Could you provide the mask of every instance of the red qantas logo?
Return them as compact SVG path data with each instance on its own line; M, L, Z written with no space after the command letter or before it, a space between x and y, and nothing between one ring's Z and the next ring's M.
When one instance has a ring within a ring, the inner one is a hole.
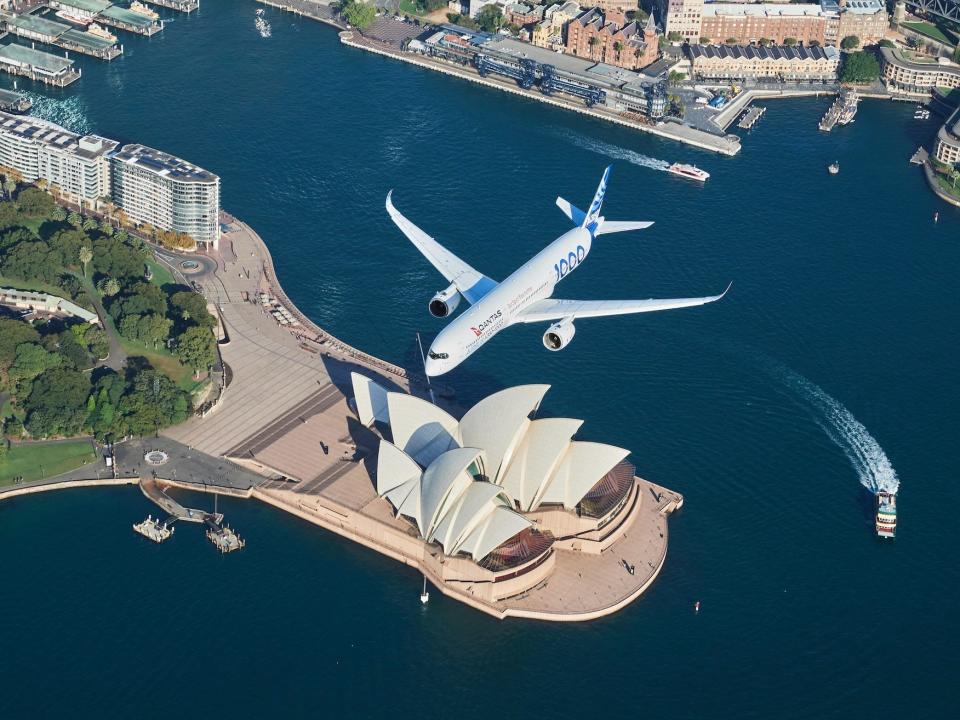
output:
M483 333L494 321L502 316L502 310L498 310L487 319L482 322L476 327L471 327L471 329L474 333L476 337L480 337Z

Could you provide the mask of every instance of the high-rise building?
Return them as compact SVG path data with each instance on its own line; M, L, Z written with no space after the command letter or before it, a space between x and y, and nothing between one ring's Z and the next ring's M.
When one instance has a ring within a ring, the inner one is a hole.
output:
M0 112L0 165L15 171L27 182L45 181L69 201L78 204L94 204L99 198L110 195L110 167L108 156L119 144L114 141L94 135L79 136L57 125L37 118L18 116Z
M158 228L188 235L198 243L213 249L217 248L220 234L219 215L219 177L172 155L141 145L125 145L111 156L112 181L112 196L115 203L134 221L149 224Z

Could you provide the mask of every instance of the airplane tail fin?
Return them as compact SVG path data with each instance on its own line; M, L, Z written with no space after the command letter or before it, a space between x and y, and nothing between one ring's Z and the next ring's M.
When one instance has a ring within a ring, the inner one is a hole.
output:
M598 219L605 193L607 189L609 177L612 169L612 165L606 168L597 189L589 209L580 224L581 227L585 227Z
M556 204L567 217L578 227L587 227L595 235L607 234L645 229L654 223L650 221L607 221L599 215L607 187L612 166L608 166L605 170L588 212L584 212L562 197L557 197Z

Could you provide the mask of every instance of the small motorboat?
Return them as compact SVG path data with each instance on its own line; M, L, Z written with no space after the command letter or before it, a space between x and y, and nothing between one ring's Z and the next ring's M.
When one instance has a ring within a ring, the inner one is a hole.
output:
M839 173L840 168L839 163L835 161L828 166L828 171L831 175L835 175Z

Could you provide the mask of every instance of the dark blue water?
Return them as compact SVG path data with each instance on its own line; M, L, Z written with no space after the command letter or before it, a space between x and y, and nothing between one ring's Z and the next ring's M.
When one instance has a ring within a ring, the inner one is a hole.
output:
M587 204L606 163L616 165L604 210L611 219L655 219L648 232L601 238L587 263L558 288L559 297L614 298L708 294L736 282L725 301L700 309L580 322L574 342L560 354L544 351L536 325L505 331L448 378L465 403L510 383L549 382L545 413L586 418L582 437L629 446L640 474L685 494L686 507L672 519L668 564L650 591L624 612L592 623L566 626L519 621L497 622L435 593L426 609L419 606L419 577L405 567L255 502L227 501L221 507L250 543L242 553L222 558L189 526L160 548L138 540L128 527L152 510L136 489L75 491L0 503L0 573L6 610L0 629L0 717L147 715L414 717L584 717L860 718L870 715L948 717L957 685L957 565L953 551L958 460L955 370L960 344L955 283L960 267L960 212L936 200L908 158L921 142L929 143L940 120L914 122L911 105L866 101L852 126L822 135L816 125L829 100L773 101L736 158L722 158L341 47L333 30L268 9L274 37L260 38L249 0L204 0L201 14L178 18L152 40L125 38L126 56L111 64L82 60L83 80L37 106L40 113L76 128L165 148L222 175L224 208L250 222L271 246L283 286L302 309L341 338L398 363L415 363L413 331L438 332L425 303L444 283L388 221L382 202L391 187L397 207L484 272L501 279L568 226L553 204L556 194ZM899 537L884 543L873 536L869 484L883 475L887 458L901 481ZM702 188L644 166L643 157L698 163L714 175ZM825 166L836 159L842 172L830 178ZM844 408L870 433L845 420Z

